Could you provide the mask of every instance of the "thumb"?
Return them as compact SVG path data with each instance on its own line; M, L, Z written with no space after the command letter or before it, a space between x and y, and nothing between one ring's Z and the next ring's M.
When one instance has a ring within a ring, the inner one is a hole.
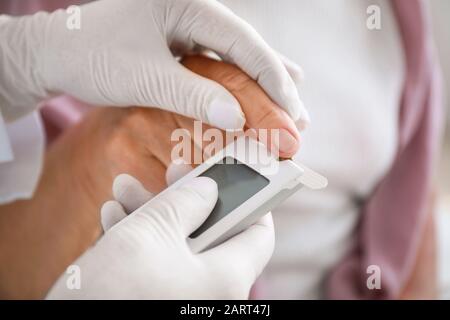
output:
M229 270L234 270L234 276L242 283L253 283L261 273L265 266L268 262L273 253L275 240L274 233L274 228L271 213L268 213L252 226L221 244L207 251L201 253L201 256L213 264L221 261L223 267Z
M120 174L114 179L113 186L113 193L115 200L119 202L125 210L127 214L131 213L153 197L153 194L145 189L141 182L132 176L127 174Z
M101 212L101 224L104 232L106 232L110 229L116 224L127 216L122 206L119 202L111 200L106 202L102 205Z
M167 90L161 90L160 106L170 106L172 111L194 119L203 121L215 127L222 129L242 129L245 123L245 117L238 102L234 96L218 83L203 77L187 69L178 63L174 67L172 72L166 72L164 76L166 78Z
M149 215L153 221L157 221L162 225L169 226L173 228L185 238L186 238L204 222L216 204L218 196L218 189L215 181L206 177L197 177L175 189L169 190L157 196L151 201L136 211L136 213Z

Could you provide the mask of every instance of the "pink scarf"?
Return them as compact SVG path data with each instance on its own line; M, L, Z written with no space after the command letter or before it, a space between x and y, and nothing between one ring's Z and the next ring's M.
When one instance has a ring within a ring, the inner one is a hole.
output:
M403 41L406 63L406 80L402 96L399 129L399 143L396 159L389 172L375 189L373 193L366 201L362 208L361 217L353 250L332 270L326 284L327 297L334 299L388 299L397 298L411 275L418 251L420 238L423 232L432 186L433 168L439 145L441 128L442 112L440 89L440 74L434 54L429 17L423 1L415 0L393 0L392 4L396 14ZM366 270L369 265L379 266L381 273L381 290L369 290L366 283L368 276Z
M401 103L401 108L397 157L390 170L363 205L355 243L352 250L330 273L326 283L326 294L328 298L347 299L381 299L397 298L411 275L425 221L431 188L435 156L439 145L440 123L442 119L439 88L440 73L434 56L430 25L424 2L420 0L391 0L395 11L402 36L406 62L407 72ZM60 97L46 103L43 114L47 124L59 131L79 120L83 112L90 107L67 97ZM2 0L0 4L0 12L28 13L37 9L52 9L74 3L74 1L51 1L47 0L17 1ZM366 285L367 275L366 270L369 265L377 265L381 271L381 290L369 290Z

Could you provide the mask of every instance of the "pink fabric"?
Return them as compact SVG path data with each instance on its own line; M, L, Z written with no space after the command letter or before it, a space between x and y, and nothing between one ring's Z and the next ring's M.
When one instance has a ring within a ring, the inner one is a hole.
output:
M76 99L66 95L62 95L48 100L43 103L41 109L41 113L45 121L48 121L55 125L58 129L63 130L82 120L83 114L91 108L91 106Z
M0 0L0 13L6 13L10 15L20 15L31 14L35 12L40 10L53 11L59 8L64 8L70 5L80 4L84 2L89 2L86 0Z
M330 273L325 287L328 298L349 299L396 298L410 276L418 250L419 239L424 225L428 198L430 194L434 160L439 143L441 105L439 99L439 72L434 57L428 18L423 0L392 0L402 35L407 69L407 75L402 98L399 128L399 145L396 159L389 172L366 201L362 209L360 223L357 232L358 237L353 249ZM68 97L60 97L47 102L43 112L46 121L56 124L62 129L80 120L81 115L90 107ZM74 3L78 1L30 0L13 1L1 0L0 11L18 14L29 13L38 9L52 9ZM382 290L368 290L366 286L366 268L370 265L378 265L381 269Z
M328 297L334 299L390 299L398 297L412 271L418 251L418 246L426 218L432 184L433 169L439 143L441 114L440 87L440 75L433 50L429 18L423 1L415 0L393 0L393 4L402 36L406 62L406 81L402 97L399 130L399 145L396 159L389 172L366 201L362 209L360 223L357 233L358 237L353 249L330 273L326 286ZM366 283L368 275L365 271L369 265L378 265L381 271L381 290L368 290Z

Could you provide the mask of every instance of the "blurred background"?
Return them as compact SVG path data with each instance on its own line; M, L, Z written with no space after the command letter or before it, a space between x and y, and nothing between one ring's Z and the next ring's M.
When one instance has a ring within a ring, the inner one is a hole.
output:
M437 178L439 188L438 191L437 218L438 236L441 238L439 242L440 257L447 257L441 260L439 264L441 280L441 298L450 299L450 260L448 254L442 254L445 252L450 252L450 134L449 130L450 126L450 39L450 21L449 17L450 9L450 1L446 0L429 0L431 4L434 24L434 30L441 63L444 75L444 92L446 95L446 126L444 142Z

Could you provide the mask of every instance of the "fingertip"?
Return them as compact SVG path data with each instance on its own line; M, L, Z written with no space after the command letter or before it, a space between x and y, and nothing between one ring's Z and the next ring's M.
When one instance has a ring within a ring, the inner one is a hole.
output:
M297 121L297 126L300 131L302 131L306 129L311 123L311 118L309 114L302 101L300 101L301 105L300 106L300 115L298 120Z
M127 213L131 213L146 202L150 200L154 195L146 189L139 180L132 176L127 174L119 174L115 179L113 183L113 195L116 201L118 201L123 207Z
M274 141L277 148L281 156L285 157L289 157L293 155L298 151L299 145L299 141L298 137L296 137L289 131L285 129L280 129L279 132L279 141Z
M273 229L274 227L273 219L272 214L273 213L269 212L261 218L258 222L258 224L264 225L268 227Z
M278 56L279 56L282 62L291 78L294 82L297 85L301 84L304 81L305 77L304 71L302 67L288 58L282 54L278 52Z
M184 176L188 173L193 169L191 165L186 163L174 163L172 162L168 167L166 171L166 181L169 186Z
M303 104L299 97L298 96L297 92L292 92L285 95L287 97L286 102L282 105L293 121L297 121L301 118L302 114Z
M113 191L113 195L115 199L120 199L127 191L130 187L131 186L136 184L140 184L140 183L137 179L130 175L125 173L124 173L117 175L113 182L112 191Z
M303 104L298 94L297 88L294 83L290 77L286 72L285 76L278 75L279 81L275 83L273 79L265 80L267 79L260 79L262 80L257 82L272 99L276 104L288 114L292 120L296 121L300 119L302 115Z
M288 72L292 79L296 85L299 85L304 82L305 79L305 75L303 69L299 66L295 64L289 67Z
M207 177L197 177L179 187L172 195L177 211L181 214L180 219L180 224L183 229L183 235L188 236L198 228L207 218L213 209L217 201L218 195L218 190L216 182L212 179Z
M122 209L120 203L114 200L109 200L104 203L103 204L101 208L101 215L106 214L112 209Z
M244 113L243 113L238 101L230 94L225 94L220 97L216 97L209 106L207 111L208 123L218 128L226 130L229 129L242 129L246 122Z
M105 232L108 230L118 222L124 218L126 217L126 213L125 213L123 208L119 202L112 200L111 200L104 203L101 208L100 214L102 227Z
M202 198L208 202L215 200L216 202L218 195L218 187L216 182L212 179L208 177L204 177L200 176L193 179L188 182L181 187L192 190L198 194Z

